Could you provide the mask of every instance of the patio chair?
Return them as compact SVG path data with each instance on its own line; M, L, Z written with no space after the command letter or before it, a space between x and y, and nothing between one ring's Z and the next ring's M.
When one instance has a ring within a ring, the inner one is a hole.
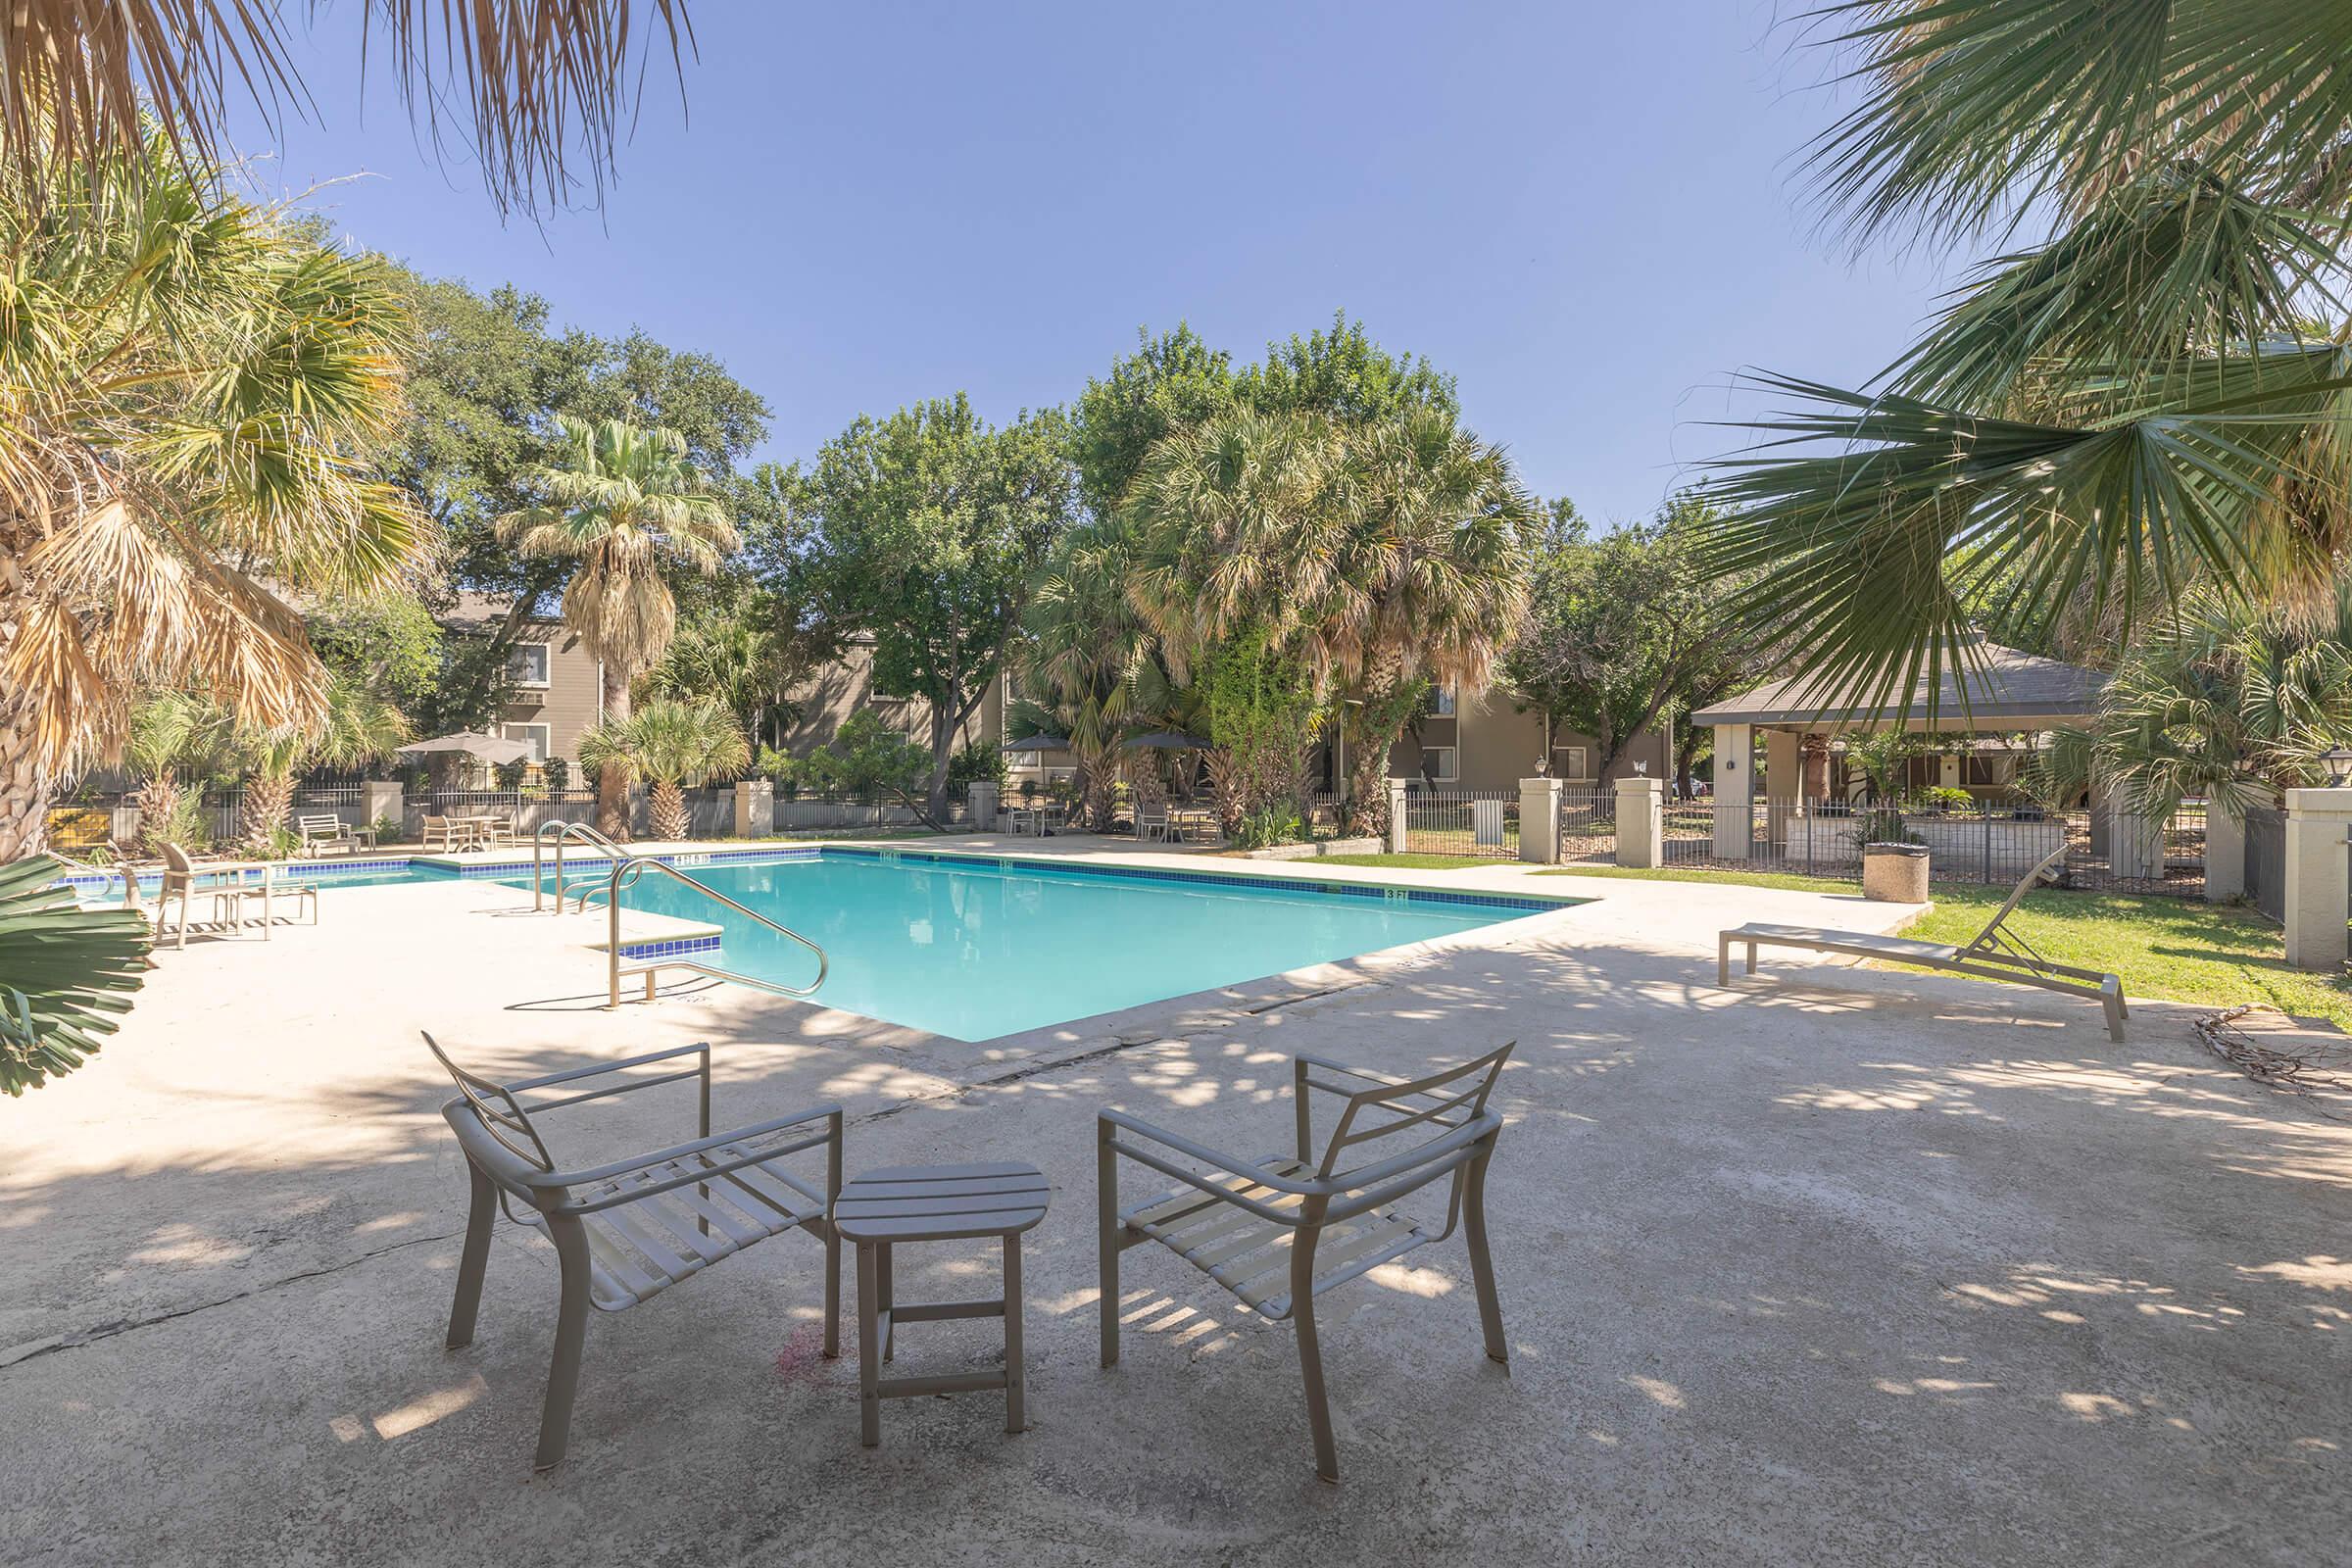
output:
M446 1344L456 1349L471 1343L497 1211L547 1236L559 1255L561 1286L555 1342L534 1467L546 1470L563 1460L578 1383L588 1309L620 1312L735 1252L798 1227L822 1241L825 1252L823 1355L836 1356L839 1348L840 1245L830 1223L830 1208L843 1184L843 1109L827 1103L713 1135L710 1130L710 1049L707 1042L500 1085L460 1067L428 1033L424 1042L461 1091L442 1107L469 1165L471 1204ZM670 1148L583 1169L560 1171L534 1118L556 1109L692 1079L700 1089L698 1137ZM524 1102L518 1096L690 1055L700 1063ZM787 1156L821 1148L827 1162L821 1191L783 1166Z
M476 842L483 848L513 847L519 842L515 826L515 819L512 812L485 817L476 832Z
M421 849L428 851L438 848L445 851L456 851L464 848L473 840L471 826L449 816L425 815L422 820Z
M1138 808L1136 816L1136 837L1139 843L1148 843L1156 840L1173 843L1178 841L1179 829L1164 804L1155 811L1143 808Z
M215 923L225 923L237 909L243 891L242 885L195 889L195 879L203 872L179 844L166 842L162 847L165 864L153 908L146 911L157 943L161 943L170 903L175 896L181 905L175 947L184 950L191 920L190 900L200 891L213 901ZM136 872L125 869L125 903L138 908Z
M1098 1125L1102 1365L1119 1360L1120 1253L1155 1241L1208 1275L1265 1319L1295 1322L1319 1477L1336 1482L1338 1469L1313 1305L1313 1297L1452 1234L1458 1221L1465 1230L1487 1356L1507 1367L1508 1357L1487 1235L1484 1202L1487 1169L1502 1123L1487 1102L1515 1041L1467 1063L1406 1082L1305 1054L1294 1060L1295 1152L1244 1161L1114 1109L1101 1112ZM1122 1156L1185 1184L1139 1205L1119 1207L1117 1161ZM1434 1230L1396 1211L1398 1200L1450 1175L1445 1225ZM1312 1093L1335 1095L1342 1102L1334 1129L1318 1155L1313 1144ZM1348 1152L1401 1134L1409 1145L1365 1162ZM1177 1162L1168 1152L1212 1168L1201 1175Z
M2036 988L2100 1002L2111 1040L2123 1043L2128 1009L2118 976L2058 963L2044 957L2005 924L2029 890L2059 867L2069 851L2062 847L2035 865L2014 888L1990 921L1966 945L1938 944L1898 936L1755 922L1719 932L1718 986L1730 986L1730 957L1735 945L1744 947L1746 975L1754 975L1760 946L1818 951L1893 962Z
M339 817L330 813L298 817L295 822L301 841L301 853L308 855L340 848L347 854L356 853L367 841L362 835L345 828Z

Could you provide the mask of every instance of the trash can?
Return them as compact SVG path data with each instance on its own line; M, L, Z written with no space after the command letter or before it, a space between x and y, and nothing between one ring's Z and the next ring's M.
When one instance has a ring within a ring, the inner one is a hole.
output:
M1930 847L1924 844L1900 843L1871 843L1863 848L1863 893L1866 900L1914 904L1927 904L1930 873Z

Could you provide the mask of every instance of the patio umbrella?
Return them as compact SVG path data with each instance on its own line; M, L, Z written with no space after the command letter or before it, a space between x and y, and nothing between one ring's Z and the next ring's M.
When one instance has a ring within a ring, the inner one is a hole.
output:
M494 764L527 760L531 755L530 743L470 731L463 731L455 734L413 743L398 749L398 755L406 757L441 754L464 754Z
M1152 749L1169 751L1193 751L1209 749L1210 743L1203 739L1176 732L1153 732L1133 739L1126 743L1129 750Z
M1004 742L1001 750L1011 752L1059 750L1068 751L1070 743L1067 738L1050 735L1037 735Z

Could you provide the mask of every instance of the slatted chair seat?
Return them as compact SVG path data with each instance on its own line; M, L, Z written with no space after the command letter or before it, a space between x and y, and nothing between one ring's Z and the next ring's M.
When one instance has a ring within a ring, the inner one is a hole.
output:
M564 1454L589 1310L622 1311L716 1262L788 1230L805 1229L823 1243L826 1254L823 1354L835 1357L839 1348L840 1241L829 1211L842 1187L843 1107L826 1104L714 1136L710 1133L710 1051L704 1043L508 1084L493 1083L457 1065L428 1033L425 1043L461 1090L442 1109L470 1167L471 1206L446 1344L453 1350L472 1341L495 1221L500 1212L549 1237L560 1256L562 1287L557 1332L535 1467L549 1469ZM700 1137L676 1147L575 1172L559 1170L535 1119L559 1108L689 1080L700 1085ZM526 1102L518 1096L667 1062L692 1054L700 1062ZM826 1152L822 1189L785 1167L785 1158L820 1149Z
M1466 1233L1487 1355L1508 1365L1485 1221L1485 1176L1502 1122L1487 1102L1515 1042L1467 1063L1407 1082L1304 1054L1294 1060L1296 1152L1245 1162L1116 1109L1101 1113L1098 1124L1099 1306L1103 1367L1119 1360L1120 1254L1130 1247L1158 1242L1268 1319L1291 1321L1296 1328L1319 1476L1336 1481L1338 1470L1313 1306L1313 1298L1429 1244L1448 1239L1459 1222ZM1182 1186L1130 1207L1119 1206L1119 1163L1123 1158L1178 1180ZM1442 1180L1449 1181L1446 1224L1432 1232L1397 1211L1396 1202ZM1335 1128L1318 1153L1309 1103L1319 1092L1344 1102ZM1342 1165L1343 1156L1368 1143L1400 1137L1389 1156Z
M824 1219L827 1201L822 1194L780 1167L757 1162L716 1174L718 1168L757 1154L739 1145L722 1145L709 1152L639 1170L588 1190L592 1201L619 1200L580 1218L590 1256L590 1304L603 1311L618 1311L641 1302L665 1288L759 1242ZM546 1216L526 1207L514 1216L521 1224L546 1232ZM659 1191L664 1182L695 1177L709 1178Z
M1125 1214L1126 1225L1162 1244L1268 1318L1282 1320L1291 1312L1291 1260L1297 1225L1266 1219L1188 1186ZM1324 1227L1315 1249L1314 1294L1318 1295L1438 1239L1387 1206ZM1296 1210L1300 1199L1239 1175L1217 1185L1281 1209ZM1312 1179L1314 1167L1292 1156L1271 1156L1254 1164L1277 1177Z

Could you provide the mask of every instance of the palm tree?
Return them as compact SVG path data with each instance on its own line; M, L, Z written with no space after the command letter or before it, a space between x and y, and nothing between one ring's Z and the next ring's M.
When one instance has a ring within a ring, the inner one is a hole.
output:
M287 215L222 194L215 180L190 173L161 137L116 147L100 160L48 170L47 201L33 203L24 170L0 158L0 254L10 258L0 318L0 862L37 850L59 780L119 753L137 694L158 687L193 687L262 726L309 724L323 710L329 682L296 612L278 594L354 594L391 583L426 558L432 542L424 519L369 467L404 416L401 357L407 326L394 277L380 262L324 248Z
M188 830L184 818L192 808L182 781L183 772L200 769L207 772L228 753L233 737L233 721L223 710L195 693L164 690L139 701L132 710L122 748L123 760L133 777L140 780L138 847L148 855L160 854L162 844L183 838Z
M1480 688L1525 611L1537 510L1502 452L1460 427L1444 412L1425 410L1349 433L1348 451L1363 505L1338 566L1323 635L1338 676L1339 729L1349 760L1348 832L1375 835L1387 829L1387 774L1391 750L1418 709L1429 681Z
M2352 575L2339 577L2327 614L2244 607L2208 591L2194 595L2180 616L2153 629L2122 659L2091 724L2059 736L2040 763L2047 786L2069 797L2097 784L2129 799L2132 810L2151 820L2169 819L2182 799L2201 796L2239 818L2251 807L2275 805L2279 791L2326 781L2325 753L2352 739Z
M312 767L356 767L386 759L415 734L405 716L385 699L348 675L333 676L326 710L315 726L243 731L237 740L247 763L241 826L248 845L258 853L270 853L285 832L297 774Z
M9 26L0 29L0 152L15 177L35 181L57 161L117 158L144 142L149 114L172 128L174 156L207 165L231 111L230 84L241 81L266 124L287 104L307 105L284 6L176 0L15 0ZM570 166L579 165L600 193L612 158L614 129L632 107L630 44L653 29L634 27L629 0L594 4L451 5L423 0L366 0L361 26L368 61L390 60L403 100L422 113L436 147L449 106L464 100L470 110L454 129L501 207L562 201L578 181ZM684 0L649 0L675 62L693 42Z
M1795 401L1788 413L1753 421L1761 445L1720 466L1709 496L1723 508L1708 554L1717 570L1762 570L1744 608L1770 621L1817 628L1801 662L1826 693L1873 699L1963 662L1972 616L1995 589L2045 624L2062 612L2130 629L2199 583L2228 599L2326 595L2352 527L2352 359L2341 293L2352 123L2342 8L2319 0L2192 0L2118 5L2099 0L1838 0L1817 15L1856 63L1864 100L1814 146L1811 165L1831 209L1858 237L2006 242L2027 216L2050 215L2049 238L1990 261L1930 332L1865 391L1772 375L1763 384Z
M648 807L654 838L675 842L687 838L691 822L680 787L682 779L731 776L750 763L750 748L733 715L714 699L690 702L657 698L630 715L607 719L583 735L577 745L582 764L601 769L606 776L633 770L653 780Z
M685 458L685 440L673 430L558 416L558 457L533 475L547 501L498 519L499 532L524 554L577 563L562 601L564 619L602 664L604 720L614 725L629 718L631 679L662 657L674 633L675 602L662 570L667 559L709 574L740 541L719 501ZM614 839L626 838L628 770L624 763L600 770L597 826Z
M638 684L646 695L685 699L711 695L734 713L754 746L765 741L768 716L780 712L788 724L799 709L784 696L796 672L784 638L767 620L748 612L708 610L679 624L669 648Z
M1112 823L1121 748L1143 716L1137 683L1149 655L1151 631L1131 603L1125 583L1130 561L1128 529L1116 518L1066 534L1050 559L1027 609L1016 658L1023 671L1025 694L1006 717L1013 734L1050 732L1065 736L1080 766L1085 815L1094 831L1107 831Z
M64 868L51 857L36 856L0 867L0 1087L13 1097L80 1065L118 1026L117 1015L129 1010L129 994L142 987L149 935L145 919L134 909L82 909L72 891L57 880Z

